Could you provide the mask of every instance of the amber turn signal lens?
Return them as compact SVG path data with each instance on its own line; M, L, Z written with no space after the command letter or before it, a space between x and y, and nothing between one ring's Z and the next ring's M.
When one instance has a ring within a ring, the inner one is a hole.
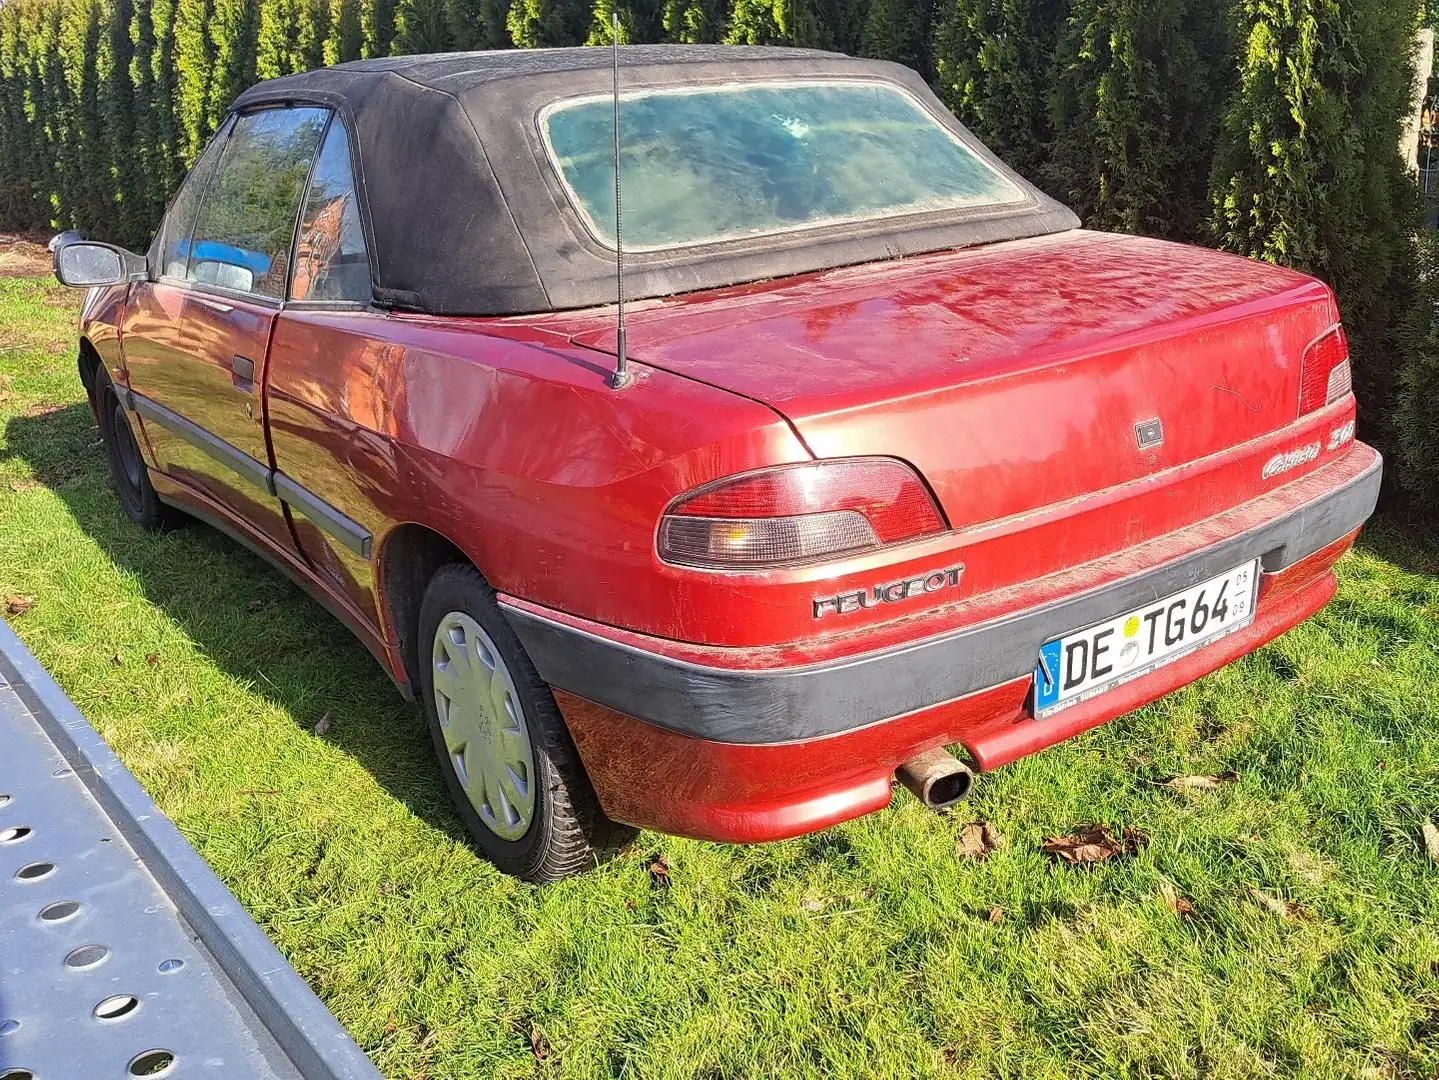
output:
M932 496L914 471L901 461L884 458L855 458L777 467L738 475L705 486L673 503L661 521L658 542L661 559L675 564L737 569L803 564L877 548L942 532L946 526Z

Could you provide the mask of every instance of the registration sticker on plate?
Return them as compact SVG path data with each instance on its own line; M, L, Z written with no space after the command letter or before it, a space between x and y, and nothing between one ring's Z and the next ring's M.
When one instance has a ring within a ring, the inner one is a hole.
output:
M1079 703L1176 660L1252 622L1260 565L1256 560L1150 604L1042 645L1035 680L1035 717L1042 718Z

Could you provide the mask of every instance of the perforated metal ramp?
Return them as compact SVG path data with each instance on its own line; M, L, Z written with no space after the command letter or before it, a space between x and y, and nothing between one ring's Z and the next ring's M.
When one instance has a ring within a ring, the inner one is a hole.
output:
M0 1080L123 1080L129 1076L255 1078L259 1080L377 1080L379 1073L4 623L0 621Z

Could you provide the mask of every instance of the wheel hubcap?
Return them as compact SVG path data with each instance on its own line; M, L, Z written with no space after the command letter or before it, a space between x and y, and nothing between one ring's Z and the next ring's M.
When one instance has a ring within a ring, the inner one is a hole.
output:
M117 403L113 418L116 447L122 471L128 482L134 487L139 488L141 464L139 450L123 406Z
M436 710L451 764L474 810L489 829L502 839L517 840L525 834L534 815L534 760L528 730L511 675L491 638L473 618L461 612L450 612L441 621L433 641L432 662Z

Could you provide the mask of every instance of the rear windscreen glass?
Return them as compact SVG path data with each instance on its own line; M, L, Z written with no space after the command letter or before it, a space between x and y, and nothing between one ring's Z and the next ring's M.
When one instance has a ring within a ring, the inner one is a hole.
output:
M763 82L621 94L622 169L625 247L640 250L684 246L906 214L1023 202L1025 193L974 153L905 91L883 82ZM611 98L597 96L562 101L544 111L540 120L548 150L572 200L594 237L612 247L615 242L614 148Z

